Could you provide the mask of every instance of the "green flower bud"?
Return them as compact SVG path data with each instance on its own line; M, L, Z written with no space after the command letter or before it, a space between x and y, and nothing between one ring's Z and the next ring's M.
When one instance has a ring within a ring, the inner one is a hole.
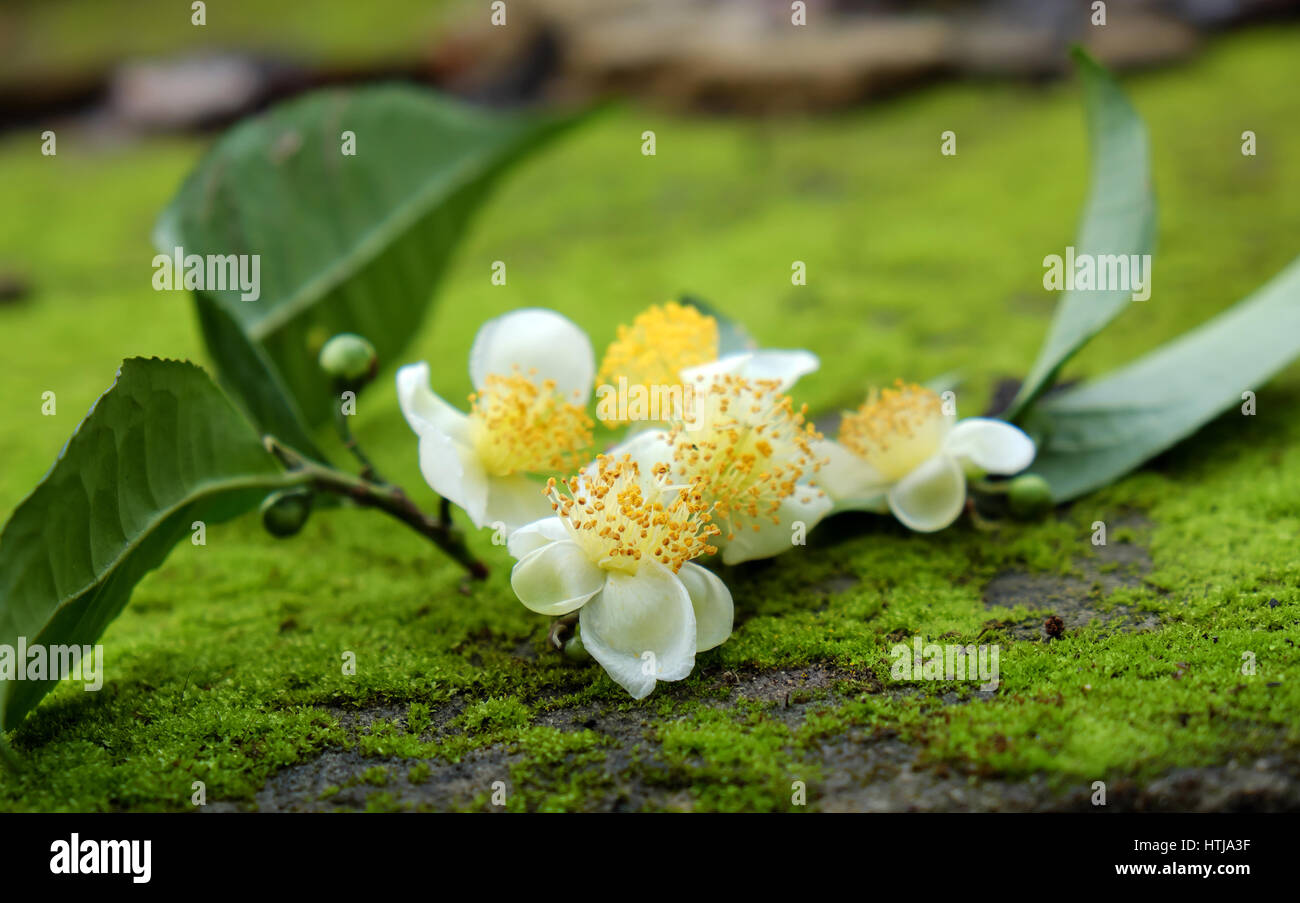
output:
M1017 477L1010 481L1007 493L1008 503L1013 514L1020 519L1037 519L1052 507L1052 496L1051 489L1047 481L1037 474L1029 473Z
M283 538L291 536L299 532L307 521L313 506L314 494L309 490L286 490L267 495L260 508L264 528L272 535Z
M585 648L579 634L575 632L565 643L564 648L564 655L569 659L576 662L586 662L591 660L590 654Z
M341 333L330 338L321 349L318 359L319 364L325 373L338 380L350 383L364 382L372 376L377 362L377 356L373 345L363 337L350 333Z

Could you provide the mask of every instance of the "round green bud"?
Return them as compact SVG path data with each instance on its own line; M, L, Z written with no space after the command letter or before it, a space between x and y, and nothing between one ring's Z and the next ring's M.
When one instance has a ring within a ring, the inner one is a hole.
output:
M260 508L264 528L272 535L283 538L294 535L300 531L308 519L313 506L314 494L308 490L286 490L267 495Z
M575 632L565 643L564 648L564 655L569 659L576 662L586 662L591 660L590 654L585 648L579 634Z
M349 382L355 382L366 379L372 375L377 359L373 345L363 337L350 333L341 333L330 338L321 349L318 359L319 365L325 373L338 380Z
M1052 507L1052 496L1051 489L1047 481L1037 474L1029 473L1017 477L1011 480L1007 492L1007 498L1011 511L1016 517L1024 519L1033 519L1041 516Z

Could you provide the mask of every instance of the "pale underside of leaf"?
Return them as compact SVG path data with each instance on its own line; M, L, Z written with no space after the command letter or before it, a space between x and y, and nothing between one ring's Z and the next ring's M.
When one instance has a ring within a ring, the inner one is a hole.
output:
M1255 392L1300 354L1300 262L1298 258L1276 277L1245 300L1197 328L1104 378L1051 396L1036 405L1027 427L1041 438L1041 451L1031 470L1046 478L1058 503L1112 483L1224 412L1244 404L1243 392ZM1232 427L1245 422L1228 419L1224 426Z
M1096 260L1104 255L1146 255L1152 252L1156 225L1156 206L1151 180L1148 141L1144 124L1111 75L1080 50L1074 54L1083 81L1092 157L1090 191L1075 246L1078 255L1089 254ZM1130 289L1070 291L1060 300L1039 355L1016 396L1002 417L1013 422L1022 419L1036 399L1053 384L1062 366L1095 335L1134 303Z

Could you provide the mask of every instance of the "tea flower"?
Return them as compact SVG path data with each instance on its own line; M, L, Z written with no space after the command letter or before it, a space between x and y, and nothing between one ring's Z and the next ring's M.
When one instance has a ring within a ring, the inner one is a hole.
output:
M680 680L692 672L695 654L721 644L732 631L733 604L730 592L717 576L690 560L714 551L707 541L716 532L704 503L691 493L668 485L664 468L644 473L634 461L601 456L582 473L562 484L550 479L547 490L556 515L522 527L509 538L508 549L518 559L511 574L511 585L523 605L536 612L554 617L578 610L582 644L616 682L638 699L650 694L658 680Z
M465 415L431 391L428 365L423 362L402 367L395 378L402 413L419 438L419 458L422 474L435 491L463 509L477 528L502 523L508 531L543 517L550 509L541 485L527 475L571 471L581 459L577 454L590 446L592 422L584 410L592 389L594 354L584 331L556 312L540 309L521 309L489 321L480 328L470 352L469 371L476 393L470 396L471 410Z
M605 424L615 428L641 418L666 422L671 416L638 417L614 405L618 386L625 392L631 387L640 387L645 390L675 388L693 385L697 378L728 374L754 379L776 380L785 391L800 377L816 370L820 364L815 355L803 350L754 350L730 353L719 358L720 340L717 320L693 306L670 301L662 305L653 305L635 318L630 326L622 325L604 355L597 378L598 390L597 416Z
M813 445L821 439L783 391L780 380L753 380L715 370L709 378L697 376L693 415L689 421L675 422L669 430L647 431L631 438L615 452L627 453L646 470L665 464L672 483L689 487L712 507L713 516L721 531L716 541L724 563L731 564L775 555L788 549L833 508L831 498L809 483L821 464Z
M891 511L902 524L918 532L934 532L955 522L965 505L967 476L988 473L1010 475L1025 469L1035 457L1035 445L1021 430L1005 422L986 418L969 418L956 423L954 416L945 414L940 398L933 391L899 380L895 388L873 394L856 412L844 414L837 444L826 440L817 446L818 453L826 455L828 461L819 474L818 483L834 500L836 509Z

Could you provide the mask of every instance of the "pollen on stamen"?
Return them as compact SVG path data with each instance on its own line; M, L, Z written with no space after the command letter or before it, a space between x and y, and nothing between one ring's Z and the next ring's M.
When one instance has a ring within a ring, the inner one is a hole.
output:
M581 459L579 454L591 445L593 423L582 408L562 399L553 380L538 382L525 376L517 370L508 375L489 374L481 391L471 396L470 428L474 443L488 473L495 476L572 470Z
M627 455L618 460L606 455L598 455L594 467L583 474L581 485L584 497L594 501L595 516L584 517L576 497L578 479L567 483L568 493L562 492L555 480L548 481L546 490L559 516L567 522L572 536L592 561L605 568L634 572L642 558L653 558L676 572L689 560L718 551L707 540L719 532L705 503L689 494L669 487L659 467L647 478ZM672 496L665 504L665 495Z
M899 379L891 390L873 391L857 411L843 416L839 434L839 442L850 451L866 460L887 477L899 479L938 450L947 423L939 396L932 391L915 384L909 384Z
M696 393L696 416L689 430L683 425L675 426L668 436L672 451L671 476L677 483L690 485L694 494L714 505L714 515L727 539L733 539L740 528L758 529L761 522L780 522L775 514L783 500L795 494L802 478L820 467L810 444L821 437L806 419L806 408L796 410L790 398L781 391L779 382L772 380L751 380L728 374L701 384Z
M716 320L692 306L670 301L662 305L653 305L636 317L631 325L619 325L616 338L607 349L598 372L597 383L613 385L622 376L629 386L641 386L646 388L675 386L680 382L680 373L684 369L713 361L718 357L719 340ZM608 420L612 426L618 421Z

